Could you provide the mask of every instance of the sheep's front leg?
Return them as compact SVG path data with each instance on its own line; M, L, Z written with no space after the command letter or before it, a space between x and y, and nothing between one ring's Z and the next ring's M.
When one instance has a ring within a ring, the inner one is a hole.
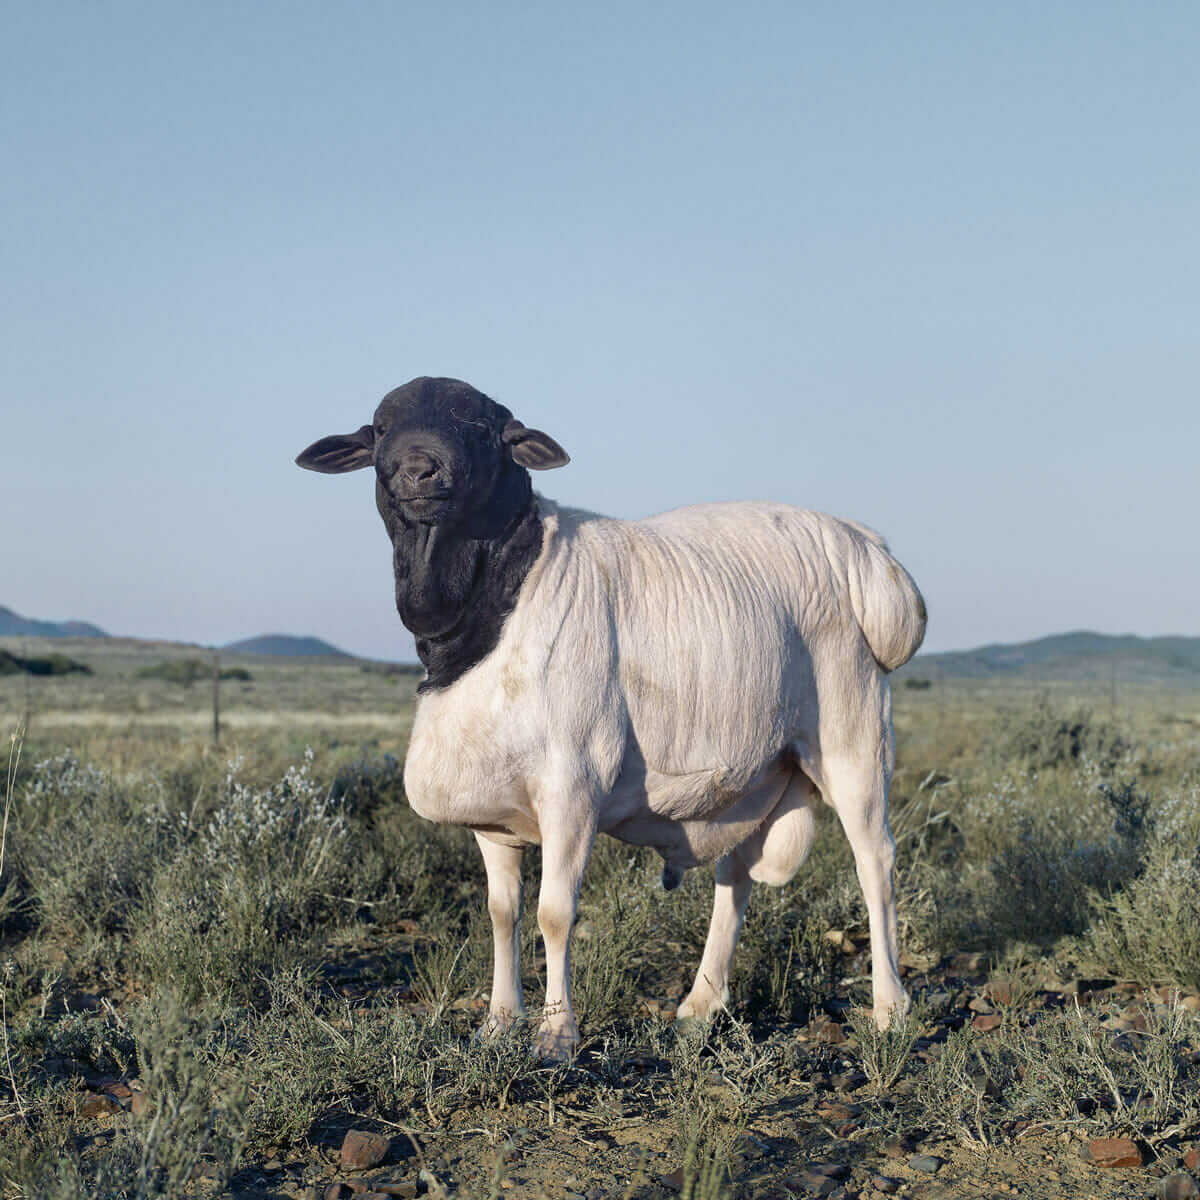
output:
M732 961L751 890L751 881L745 866L735 852L719 860L716 865L716 887L711 921L701 962L692 989L677 1010L677 1021L710 1020L727 1002L730 994L728 983Z
M538 919L545 946L547 965L547 981L544 1013L535 1044L539 1057L558 1062L569 1061L579 1045L579 1035L571 1000L570 941L583 874L588 860L596 829L594 814L589 806L585 811L579 808L556 811L542 826L543 860Z
M475 836L485 864L488 886L488 907L492 925L494 944L494 965L489 1014L482 1031L485 1035L500 1032L510 1027L514 1021L525 1014L523 1002L519 957L522 898L521 864L522 848L497 843L476 832Z

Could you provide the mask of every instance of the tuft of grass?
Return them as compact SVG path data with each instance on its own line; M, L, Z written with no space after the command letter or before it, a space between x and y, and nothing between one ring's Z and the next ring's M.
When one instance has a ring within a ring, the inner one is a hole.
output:
M862 1069L875 1096L881 1098L887 1095L909 1066L915 1046L930 1015L927 1008L915 1005L903 1019L894 1019L887 1030L879 1029L870 1010L862 1007L851 1009L849 1021L854 1033Z

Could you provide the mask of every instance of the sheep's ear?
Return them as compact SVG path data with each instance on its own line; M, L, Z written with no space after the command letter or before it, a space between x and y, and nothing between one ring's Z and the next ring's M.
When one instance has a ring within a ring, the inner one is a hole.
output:
M502 440L509 448L512 458L521 466L535 470L546 470L564 466L570 461L569 456L555 440L542 431L526 427L514 417L507 422L502 433Z
M296 458L296 463L303 468L323 473L342 473L364 468L374 463L374 429L372 425L363 425L356 433L325 437L313 443Z

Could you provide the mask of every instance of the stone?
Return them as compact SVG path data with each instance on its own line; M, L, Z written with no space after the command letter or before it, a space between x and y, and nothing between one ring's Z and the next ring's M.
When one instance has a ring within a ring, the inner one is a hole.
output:
M1184 1172L1178 1172L1167 1176L1160 1180L1156 1192L1157 1200L1197 1200L1200 1196L1200 1189L1191 1175Z
M1009 1005L1013 1002L1014 990L1011 983L1006 980L992 980L985 987L985 994L995 1003L1002 1005Z
M901 1185L901 1181L897 1179L881 1174L875 1174L870 1178L871 1185L876 1191L888 1194L892 1194L897 1192Z
M1110 1168L1141 1167L1142 1163L1142 1155L1135 1143L1128 1138L1103 1138L1090 1140L1085 1149L1085 1157L1099 1167Z
M121 1102L126 1102L130 1100L134 1094L132 1090L125 1082L117 1080L104 1083L100 1086L99 1091L103 1093L111 1096Z
M829 1196L840 1188L838 1180L811 1167L805 1167L788 1177L787 1184L792 1187L802 1187L808 1194L823 1197Z
M1194 1170L1200 1166L1200 1147L1193 1146L1183 1155L1183 1165L1189 1170Z
M808 1164L806 1169L826 1177L841 1180L846 1178L850 1172L849 1166L839 1163L816 1162Z
M88 1092L83 1094L79 1101L77 1109L79 1117L87 1119L96 1119L114 1114L122 1111L120 1103L110 1095L99 1093Z
M888 1158L897 1159L903 1158L912 1153L913 1145L905 1139L898 1137L894 1137L885 1141L880 1148L882 1153Z
M148 1094L143 1091L133 1091L130 1101L130 1111L136 1116L142 1116L148 1113L150 1109L150 1102Z
M396 1198L396 1200L412 1200L420 1194L420 1188L418 1182L411 1180L406 1181L384 1182L374 1181L373 1185L377 1191L388 1197Z
M908 1159L908 1166L913 1170L924 1173L933 1174L937 1172L943 1164L943 1160L935 1155L915 1154Z
M841 1092L848 1092L856 1090L867 1083L867 1076L859 1071L850 1071L832 1077L831 1081L835 1089Z
M340 1152L340 1164L344 1170L365 1170L378 1164L385 1158L390 1147L390 1142L388 1138L372 1131L353 1129L346 1133Z
M1003 1019L999 1013L991 1013L979 1013L972 1019L971 1024L974 1029L980 1032L992 1032L1001 1026Z
M816 1040L827 1044L838 1045L845 1043L845 1035L840 1024L828 1018L822 1018L812 1024L813 1032Z
M832 1122L843 1122L853 1120L861 1114L861 1106L838 1103L823 1103L816 1110L817 1115L823 1119Z
M276 1172L281 1170L283 1166L282 1161L277 1158L273 1158L263 1163L263 1170L269 1172Z
M660 1183L670 1190L677 1192L681 1192L684 1184L684 1171L682 1166L673 1171L660 1177Z

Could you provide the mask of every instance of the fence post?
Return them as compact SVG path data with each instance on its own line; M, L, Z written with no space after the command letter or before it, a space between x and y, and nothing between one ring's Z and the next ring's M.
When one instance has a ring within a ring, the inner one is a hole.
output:
M214 648L212 658L212 735L214 747L220 744L220 700L219 696L220 666L219 650Z

